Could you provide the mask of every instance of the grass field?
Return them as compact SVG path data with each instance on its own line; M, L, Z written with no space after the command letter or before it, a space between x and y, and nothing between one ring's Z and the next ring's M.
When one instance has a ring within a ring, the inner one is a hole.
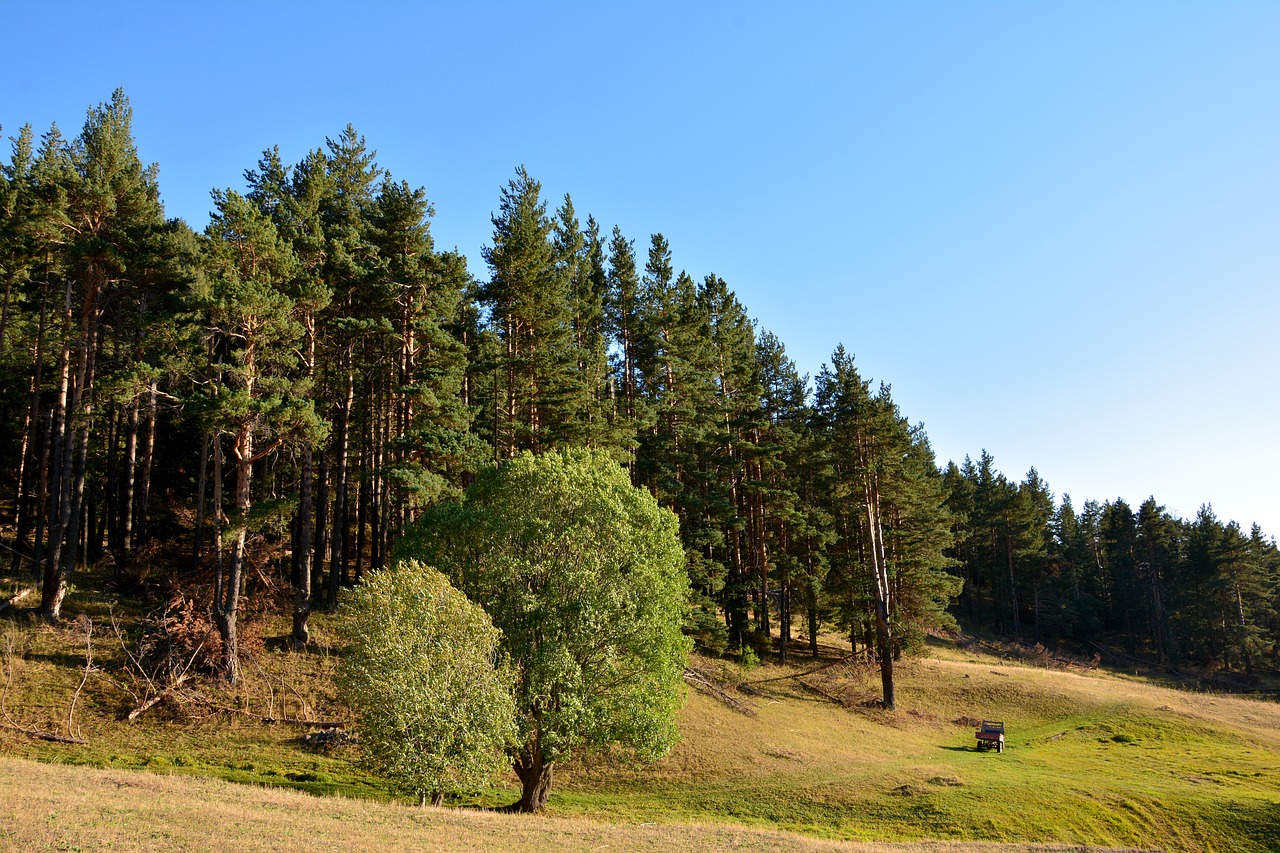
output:
M131 724L120 720L142 689L125 677L123 646L106 629L105 603L85 597L68 608L94 616L94 671L85 679L85 623L48 628L21 611L2 620L5 729L0 729L0 784L8 793L0 810L0 843L19 849L185 849L212 830L244 832L215 845L242 849L288 849L312 831L333 849L384 849L397 846L527 848L569 847L819 849L840 842L874 842L872 849L1033 849L1034 845L1228 851L1280 850L1280 703L1177 691L1107 672L1027 667L941 641L899 669L899 711L889 714L874 706L878 676L847 664L794 679L816 664L806 659L788 669L769 664L746 672L721 661L696 661L731 686L746 681L751 691L731 690L750 715L691 689L681 717L682 742L667 759L644 769L607 756L585 757L561 770L546 818L529 819L482 810L517 798L513 779L466 804L482 808L421 810L394 803L393 791L361 770L354 747L315 751L303 742L304 726L262 722L261 718L342 719L328 681L337 656L327 648L324 618L315 621L320 642L314 653L293 654L275 640L284 623L260 622L244 686L232 693L204 687L181 702L163 702ZM1004 719L1008 746L1002 754L972 750L974 719ZM31 731L76 735L87 744L52 743L30 736Z

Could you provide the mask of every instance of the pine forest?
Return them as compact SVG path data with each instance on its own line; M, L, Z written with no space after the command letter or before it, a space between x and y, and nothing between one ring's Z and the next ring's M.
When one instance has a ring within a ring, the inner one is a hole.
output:
M179 598L218 638L210 676L238 680L243 622L267 610L292 614L292 646L308 646L312 613L335 609L344 591L387 565L401 535L429 510L462 494L483 472L518 457L584 449L607 457L676 517L690 593L682 630L705 653L791 660L816 655L821 632L839 633L880 672L883 706L894 708L894 665L920 648L929 632L959 629L1089 656L1100 650L1216 674L1243 685L1280 665L1280 554L1272 534L1216 517L1208 502L1193 519L1174 517L1152 496L1138 505L1057 495L1040 471L1006 476L986 450L959 461L937 460L922 426L898 408L888 383L865 375L839 341L815 377L801 374L784 346L713 271L686 271L663 235L627 235L564 199L547 199L537 178L519 166L496 195L483 281L471 275L466 258L433 245L430 191L399 180L351 125L293 164L270 147L240 175L212 175L212 219L202 233L164 215L156 166L139 160L128 97L118 90L75 132L18 130L0 184L0 512L10 576L34 582L43 618L64 619L63 599L83 574L147 590L160 610Z

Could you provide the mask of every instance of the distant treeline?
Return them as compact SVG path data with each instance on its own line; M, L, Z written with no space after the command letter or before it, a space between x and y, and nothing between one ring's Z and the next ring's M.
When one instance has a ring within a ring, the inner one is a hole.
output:
M1016 485L994 470L990 456L940 471L922 428L906 421L884 384L874 388L841 347L813 380L799 374L778 338L757 326L724 280L678 272L666 239L655 233L641 258L622 232L579 219L568 196L550 213L538 183L521 167L499 196L485 282L473 279L463 256L434 248L428 226L434 213L424 190L394 179L351 126L292 166L271 148L244 175L243 190L215 190L213 219L201 235L163 214L155 170L138 159L127 98L120 92L90 112L78 137L20 130L0 186L0 398L10 571L40 578L42 611L56 619L72 573L109 558L117 573L166 572L201 590L223 642L226 674L234 678L240 600L278 582L293 587L294 641L305 645L312 605L334 606L339 589L383 565L397 534L427 506L459 495L480 468L520 454L586 446L608 452L679 518L693 596L687 629L708 649L778 648L787 657L801 635L814 652L819 626L837 628L886 666L952 615L1032 642L1087 641L1110 635L1167 659L1248 668L1277 651L1280 560L1273 542L1202 513L1192 523L1174 519L1149 500L1136 514L1122 503L1059 507L1035 472Z
M945 471L949 505L958 520L956 556L965 584L957 612L971 624L983 624L1028 641L1056 644L1073 641L1085 647L1103 637L1118 639L1132 653L1141 653L1169 665L1193 664L1219 666L1251 674L1266 655L1273 670L1280 656L1280 551L1255 523L1246 535L1235 522L1223 523L1206 504L1190 522L1172 516L1151 497L1135 510L1123 500L1105 503L1086 501L1078 513L1067 495L1057 507L1046 483L1033 468L1021 483L1010 482L994 468L991 456L984 452L977 463L950 464Z

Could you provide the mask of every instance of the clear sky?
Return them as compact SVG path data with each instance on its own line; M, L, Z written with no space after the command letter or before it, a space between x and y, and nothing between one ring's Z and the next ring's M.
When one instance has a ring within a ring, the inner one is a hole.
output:
M6 47L0 118L6 136L30 121L39 134L53 121L73 137L89 108L121 85L131 99L142 159L157 162L167 213L204 227L212 186L242 187L242 174L272 144L292 163L352 122L395 176L426 187L438 210L432 227L439 245L461 249L480 278L500 188L524 163L555 206L568 191L580 215L621 227L643 259L651 232L666 234L678 269L722 275L762 326L778 334L801 369L814 374L839 342L855 353L863 374L888 383L907 417L924 423L941 461L991 451L1000 470L1018 480L1034 465L1060 498L1141 501L1150 494L1185 519L1210 502L1219 516L1280 534L1280 341L1280 4L1271 2L602 3L35 3L0 0Z

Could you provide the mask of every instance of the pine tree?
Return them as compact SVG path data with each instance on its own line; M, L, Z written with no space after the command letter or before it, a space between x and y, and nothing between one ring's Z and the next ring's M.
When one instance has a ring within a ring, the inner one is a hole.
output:
M726 507L713 451L719 426L719 406L714 376L717 359L712 339L710 305L700 298L698 286L685 272L672 278L669 248L661 235L653 235L642 295L641 338L637 340L637 363L650 417L640 425L633 481L649 490L679 517L691 591L691 610L685 629L702 647L722 651L729 642L726 629L718 613L726 578L724 520Z
M231 190L214 192L216 210L208 230L208 284L197 296L211 333L210 350L218 355L217 373L210 377L213 393L207 404L206 422L214 441L216 466L220 472L224 437L229 440L229 453L235 468L230 560L224 565L219 541L213 612L222 643L221 675L232 685L239 679L238 617L249 533L254 524L252 491L254 464L287 444L321 439L324 426L316 416L306 381L300 378L296 351L305 336L286 288L295 275L296 258L271 221L240 195Z
M760 385L760 416L751 433L753 477L747 484L751 498L750 539L760 586L758 592L757 629L766 639L771 635L770 614L775 597L779 632L779 660L785 664L789 658L792 635L791 621L798 590L800 602L804 603L810 540L815 534L816 520L802 498L803 480L799 477L806 463L805 433L809 411L807 404L807 377L801 377L778 337L764 330L757 336L756 347Z
M493 276L480 290L480 299L488 308L504 350L498 375L495 442L498 457L510 458L523 449L538 451L566 446L563 436L569 409L566 402L577 382L577 362L574 357L569 279L562 272L552 238L554 229L541 196L541 185L522 167L502 191L500 212L492 217L494 229L493 245L483 251Z
M95 521L94 504L104 488L85 489L90 480L103 476L107 448L91 441L102 432L98 382L108 341L117 352L123 316L135 307L124 305L130 288L142 287L148 265L138 260L151 251L164 220L154 166L143 167L132 136L132 110L122 90L115 91L110 102L90 110L80 136L62 152L56 131L46 137L37 167L50 227L43 228L47 254L62 254L64 269L60 353L57 360L49 469L47 546L41 549L43 568L41 611L50 620L59 617L69 575L85 560L80 543L96 549L101 528L83 529L84 523Z

